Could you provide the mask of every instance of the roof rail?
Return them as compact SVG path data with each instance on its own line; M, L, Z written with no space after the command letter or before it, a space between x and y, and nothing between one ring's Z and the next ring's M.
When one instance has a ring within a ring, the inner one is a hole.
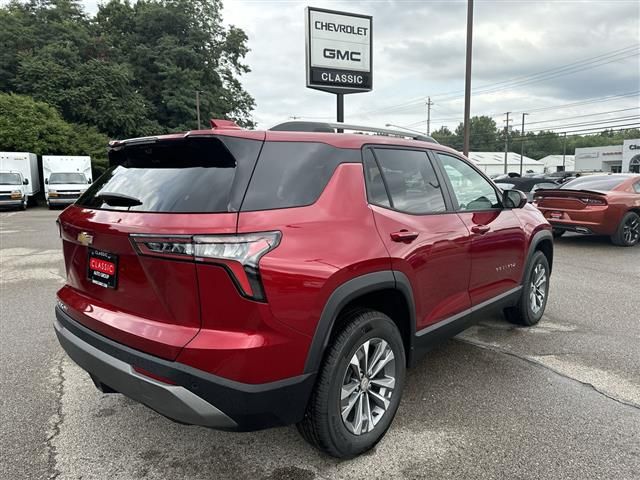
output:
M390 136L405 138L433 143L438 143L436 140L429 136L406 131L374 127L333 122L294 121L289 121L273 126L268 130L277 131L319 132L330 133L338 133L346 130L358 132L371 132L379 135Z

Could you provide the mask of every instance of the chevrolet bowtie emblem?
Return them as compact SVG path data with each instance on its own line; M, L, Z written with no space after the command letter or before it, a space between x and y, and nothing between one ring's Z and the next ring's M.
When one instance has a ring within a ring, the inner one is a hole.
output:
M80 232L77 236L77 241L83 245L88 246L92 244L93 239L93 235L90 234L86 232Z

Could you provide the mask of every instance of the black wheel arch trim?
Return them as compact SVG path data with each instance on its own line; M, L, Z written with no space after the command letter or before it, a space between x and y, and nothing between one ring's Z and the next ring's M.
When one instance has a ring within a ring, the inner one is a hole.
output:
M525 262L523 266L522 281L520 283L524 285L527 268L533 256L538 249L539 244L543 241L549 240L551 245L551 258L547 259L549 264L550 274L552 270L553 258L553 246L554 244L552 231L546 229L538 231L534 234L530 242Z
M363 295L380 290L391 289L397 290L404 296L409 310L411 339L415 332L415 304L411 284L408 278L404 273L393 270L384 270L365 274L351 279L337 287L331 294L326 302L317 325L306 359L304 373L306 374L318 372L326 348L330 339L336 319L345 306L355 299Z

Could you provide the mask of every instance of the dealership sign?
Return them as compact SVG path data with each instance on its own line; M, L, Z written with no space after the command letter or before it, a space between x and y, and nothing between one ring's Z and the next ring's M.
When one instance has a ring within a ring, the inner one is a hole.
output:
M307 87L334 93L352 93L372 91L372 17L364 15L307 7L305 14Z

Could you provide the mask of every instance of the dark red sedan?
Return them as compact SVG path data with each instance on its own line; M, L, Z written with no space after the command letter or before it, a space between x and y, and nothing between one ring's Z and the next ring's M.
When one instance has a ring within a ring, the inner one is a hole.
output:
M554 236L558 237L568 231L586 234L609 235L614 244L622 246L633 246L640 243L640 174L613 174L581 177L568 182L557 189L536 191L533 202L541 211L553 227Z

